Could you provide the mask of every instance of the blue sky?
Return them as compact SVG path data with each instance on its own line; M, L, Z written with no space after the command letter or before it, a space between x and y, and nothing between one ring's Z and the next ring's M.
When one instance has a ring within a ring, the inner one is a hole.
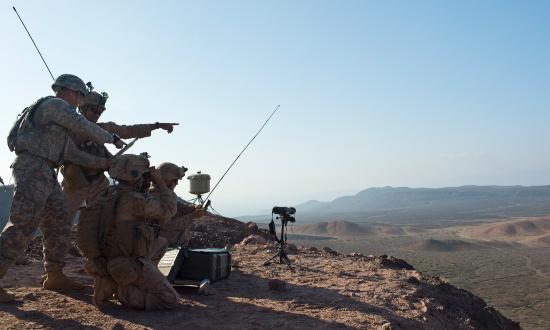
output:
M550 184L550 154L547 147L550 97L550 1L243 1L93 1L13 1L0 7L0 34L5 46L0 54L2 110L1 131L6 133L19 110L50 92L51 80L11 7L16 6L41 49L54 74L74 73L110 95L104 119L126 124L174 120L182 123L171 136L157 130L151 138L136 143L133 152L149 151L154 164L169 160L212 175L214 184L278 103L282 107L212 195L214 208L227 215L249 214L277 205L294 205L310 199L328 200L374 186L440 187L470 184L525 185ZM0 176L7 180L10 176L9 165L15 156L6 149L0 155ZM187 180L177 189L182 197L189 198Z

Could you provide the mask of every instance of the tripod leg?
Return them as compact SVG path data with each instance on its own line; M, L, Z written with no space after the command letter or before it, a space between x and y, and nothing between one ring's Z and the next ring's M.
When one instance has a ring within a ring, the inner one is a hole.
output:
M291 262L286 253L286 252L282 251L284 252L281 255L281 260L284 260L284 264L285 262L287 266L291 269L292 269L292 267ZM282 261L281 263L283 263Z
M292 271L293 267L289 259L287 258L286 257L285 261L287 265L289 268L290 269L291 269Z
M266 266L270 264L272 260L273 260L281 254L277 253L265 262L264 262L263 266Z

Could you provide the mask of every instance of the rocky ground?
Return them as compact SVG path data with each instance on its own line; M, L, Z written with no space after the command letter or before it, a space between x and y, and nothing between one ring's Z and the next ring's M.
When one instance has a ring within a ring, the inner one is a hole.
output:
M9 304L0 304L0 329L163 329L180 328L203 329L258 329L269 328L312 329L345 328L378 329L519 329L519 325L503 316L471 293L456 288L437 278L423 276L403 260L385 256L342 255L329 249L301 248L290 246L289 256L293 264L293 270L282 264L262 265L276 250L275 244L265 240L265 232L259 232L232 246L233 270L229 279L213 283L211 295L198 295L191 288L181 291L181 305L176 310L148 312L128 310L113 302L101 310L91 305L92 279L82 270L83 260L74 249L68 259L67 274L88 285L84 291L55 292L42 289L39 282L42 268L37 241L27 252L27 256L12 268L0 284L16 295L19 301ZM194 232L194 245L207 238L219 237L218 243L213 245L232 244L246 234L257 230L254 225L238 223L232 219L211 217L210 222L203 222L207 230Z

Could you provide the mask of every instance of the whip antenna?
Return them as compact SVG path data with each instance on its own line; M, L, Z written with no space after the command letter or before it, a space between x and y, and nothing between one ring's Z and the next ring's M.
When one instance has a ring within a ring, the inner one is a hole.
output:
M22 24L35 47L40 56L48 71L53 80L55 81L55 79L52 73L45 60L35 42L25 24L20 16L17 11L15 7L14 6L12 7Z
M261 127L248 143L238 155L225 172L207 196L205 200L207 202L204 204L209 204L210 202L208 199L225 176L232 167L248 147L252 142L259 134L263 129L267 123L272 117L279 108L280 106L279 104L263 124Z

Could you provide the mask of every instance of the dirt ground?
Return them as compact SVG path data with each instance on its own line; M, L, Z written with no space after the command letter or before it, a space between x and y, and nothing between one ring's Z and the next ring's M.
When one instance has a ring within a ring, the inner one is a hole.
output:
M100 310L91 304L92 280L82 269L83 259L74 255L69 257L66 272L88 286L84 291L55 292L42 289L39 280L43 270L40 260L31 260L28 264L14 266L0 284L9 291L16 294L18 302L0 305L0 329L166 329L179 328L202 329L260 329L271 328L298 329L322 329L345 328L380 329L518 329L517 324L505 318L467 291L457 289L437 279L425 278L402 260L384 257L367 257L355 254L345 256L329 250L324 251L302 248L289 255L295 269L280 264L262 265L276 250L272 244L263 244L259 238L260 243L239 244L233 247L233 270L230 278L212 284L212 295L200 296L192 289L180 290L182 304L174 310L146 312L126 309L114 302Z

